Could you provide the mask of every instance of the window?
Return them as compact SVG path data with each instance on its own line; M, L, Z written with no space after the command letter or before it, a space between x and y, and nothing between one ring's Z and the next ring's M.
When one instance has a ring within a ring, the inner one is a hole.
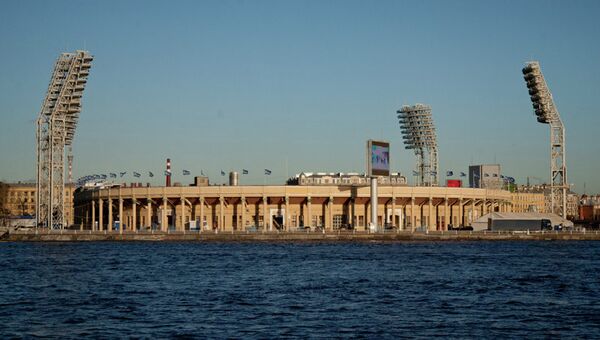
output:
M333 227L334 229L338 229L342 227L344 219L344 215L334 215L333 218Z
M299 226L297 224L297 216L298 215L295 214L291 215L291 226L295 227Z

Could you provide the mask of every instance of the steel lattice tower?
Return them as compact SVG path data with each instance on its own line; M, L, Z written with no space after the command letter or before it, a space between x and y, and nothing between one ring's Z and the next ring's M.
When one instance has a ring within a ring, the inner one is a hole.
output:
M539 62L535 61L531 61L526 64L522 71L530 94L533 107L538 122L550 125L551 177L551 212L566 218L566 196L568 187L567 180L566 155L565 144L565 129L559 113L556 107L540 67Z
M412 106L403 106L397 113L406 149L413 149L417 158L416 167L417 181L417 185L424 186L438 186L438 162L437 141L435 129L431 113L431 108L427 105L417 104Z
M93 58L87 51L77 51L73 53L64 53L60 55L56 62L44 102L37 120L37 187L36 214L38 227L65 228L64 194L65 188L65 146L69 149L68 160L72 159L70 151L81 108L81 100Z

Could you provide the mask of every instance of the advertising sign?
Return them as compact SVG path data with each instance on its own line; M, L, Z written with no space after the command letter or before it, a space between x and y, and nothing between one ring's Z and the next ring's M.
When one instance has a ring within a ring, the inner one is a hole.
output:
M389 156L390 145L388 142L368 140L367 143L367 176L389 176L390 170L390 160Z

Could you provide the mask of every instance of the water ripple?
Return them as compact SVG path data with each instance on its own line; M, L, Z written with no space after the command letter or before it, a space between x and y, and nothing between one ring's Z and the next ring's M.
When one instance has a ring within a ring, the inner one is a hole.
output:
M0 337L103 338L349 338L444 337L448 338L549 337L592 338L600 334L600 265L596 260L600 255L600 242L466 242L458 243L339 244L315 243L258 244L142 243L0 243Z

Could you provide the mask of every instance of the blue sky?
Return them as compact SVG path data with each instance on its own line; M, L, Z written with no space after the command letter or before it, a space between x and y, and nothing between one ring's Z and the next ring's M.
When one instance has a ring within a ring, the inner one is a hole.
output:
M61 52L87 48L95 57L74 142L74 176L123 171L144 173L143 182L148 181L147 172L162 173L166 157L171 157L176 181L192 181L180 175L183 168L197 175L202 170L216 183L224 181L219 171L248 169L250 174L242 177L242 184L264 184L263 168L274 171L266 183L275 184L300 171L363 172L365 168L365 142L370 138L391 141L391 169L410 175L414 166L415 156L403 146L395 112L404 104L425 103L432 106L438 137L441 170L465 171L469 164L500 162L505 173L524 183L528 175L533 183L549 179L549 127L536 122L520 69L527 60L539 60L566 127L569 180L577 192L600 192L600 145L598 141L600 80L600 1L104 1L2 1L0 7L0 180L13 181L35 178L35 121L43 100L54 62ZM162 176L154 176L152 183L162 183Z

